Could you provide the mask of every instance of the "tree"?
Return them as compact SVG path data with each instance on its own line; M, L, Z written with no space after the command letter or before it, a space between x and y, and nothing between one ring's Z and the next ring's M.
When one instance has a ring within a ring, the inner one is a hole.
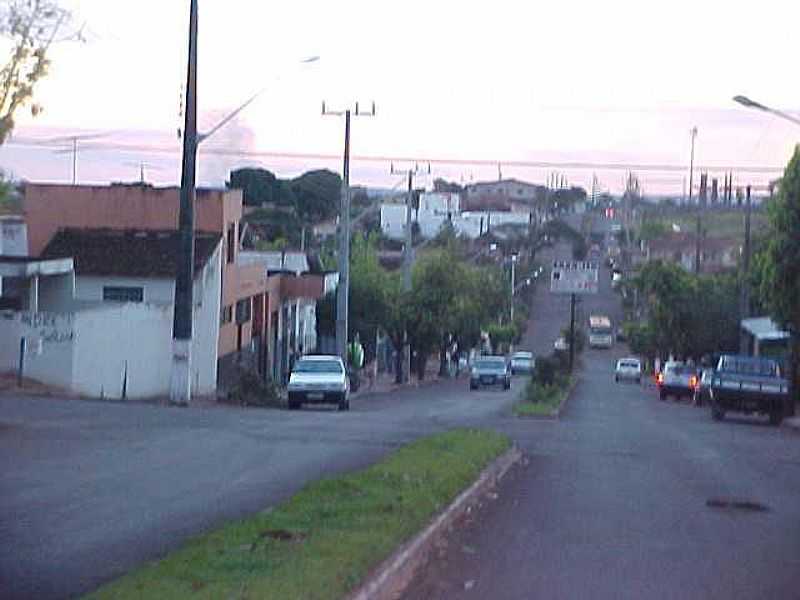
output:
M293 204L294 199L291 190L269 170L258 168L243 168L231 171L230 180L226 185L230 188L241 189L243 193L243 205L248 206L260 206L265 203L270 204Z
M36 84L47 75L50 66L49 49L54 42L70 39L79 41L83 39L80 29L63 38L58 37L71 22L72 13L54 0L6 0L4 7L0 8L0 35L11 40L11 51L8 60L0 72L0 144L4 143L14 128L15 116L20 109L29 104L32 116L37 116L43 109L41 105L32 101Z
M460 193L464 191L464 188L460 185L453 182L449 182L442 178L436 178L434 181L434 192L447 193Z
M329 170L317 170L307 172L291 181L291 189L295 197L295 211L301 222L307 224L316 223L330 219L339 214L342 184L342 180L339 175Z
M765 256L762 265L763 269L761 294L776 321L787 328L791 335L789 377L795 402L798 396L797 375L797 367L800 350L800 271L800 146L797 146L793 155L785 170L777 196L768 208L768 214L771 234L765 252ZM794 407L790 406L792 412Z
M376 239L357 235L352 238L350 261L349 310L348 326L350 340L358 333L365 350L367 360L371 360L375 353L375 342L377 330L386 321L389 312L388 295L388 275L380 266L376 250Z

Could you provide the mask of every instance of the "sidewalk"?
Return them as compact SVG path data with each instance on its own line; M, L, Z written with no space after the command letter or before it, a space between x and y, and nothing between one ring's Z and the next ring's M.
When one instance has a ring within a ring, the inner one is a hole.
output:
M783 422L783 426L792 429L797 432L800 432L800 417L796 416L794 417L786 418Z
M401 384L395 383L395 375L390 373L379 374L377 378L370 383L370 379L362 375L361 380L361 384L357 392L351 392L351 398L357 398L364 395L388 393L407 388L416 388L438 383L447 379L438 378L438 368L437 370L426 373L426 378L421 381L413 376L409 382Z

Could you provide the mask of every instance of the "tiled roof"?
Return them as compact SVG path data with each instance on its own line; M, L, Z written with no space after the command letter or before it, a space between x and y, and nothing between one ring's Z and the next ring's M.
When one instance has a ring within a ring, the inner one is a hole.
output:
M140 277L153 278L174 278L177 272L177 261L180 245L180 236L177 230L123 230L101 229L62 229L52 238L42 253L41 258L73 257L76 275ZM194 259L195 273L199 272L209 260L221 239L218 233L199 233L195 234L195 254Z

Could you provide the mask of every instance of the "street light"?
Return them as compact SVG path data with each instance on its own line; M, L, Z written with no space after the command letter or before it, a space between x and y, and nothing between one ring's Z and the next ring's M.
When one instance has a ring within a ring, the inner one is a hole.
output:
M248 106L267 90L270 86L265 86L256 92L237 108L221 120L213 127L208 131L204 133L198 133L197 138L197 146L210 137L226 124L236 117L240 112ZM320 60L320 56L315 55L301 59L297 64L302 65L315 63Z
M799 125L800 125L800 119L779 110L768 107L745 96L741 95L733 96L733 101L745 107L767 112Z
M196 193L196 169L198 146L236 116L267 89L262 88L205 134L197 131L197 48L198 26L198 0L191 0L190 6L185 118L184 122L180 198L178 225L180 243L174 295L172 364L170 387L170 402L180 405L187 405L191 398L191 369L193 332L194 235L194 205ZM315 62L320 58L315 56L301 60L301 64Z
M511 293L510 316L510 320L513 325L514 319L514 303L515 281L515 266L517 261L518 255L513 253L511 256Z

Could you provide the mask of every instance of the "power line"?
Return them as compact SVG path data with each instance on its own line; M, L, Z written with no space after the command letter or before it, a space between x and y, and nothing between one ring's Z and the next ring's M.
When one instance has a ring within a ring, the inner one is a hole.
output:
M464 165L496 167L499 162L508 167L529 168L554 168L584 170L605 170L675 172L684 172L687 166L679 164L635 163L618 163L579 161L502 160L481 158L420 157L381 155L353 155L350 160L364 162L393 162L428 163L446 165ZM308 159L338 161L341 157L336 154L245 150L216 147L210 146L202 150L202 154L210 155L249 158ZM82 151L134 152L168 154L179 154L179 147L171 147L131 144L85 144ZM695 165L696 169L712 172L723 171L736 171L742 173L783 173L785 166L706 165ZM16 139L5 144L10 145L45 148L50 148L47 144L34 140Z

